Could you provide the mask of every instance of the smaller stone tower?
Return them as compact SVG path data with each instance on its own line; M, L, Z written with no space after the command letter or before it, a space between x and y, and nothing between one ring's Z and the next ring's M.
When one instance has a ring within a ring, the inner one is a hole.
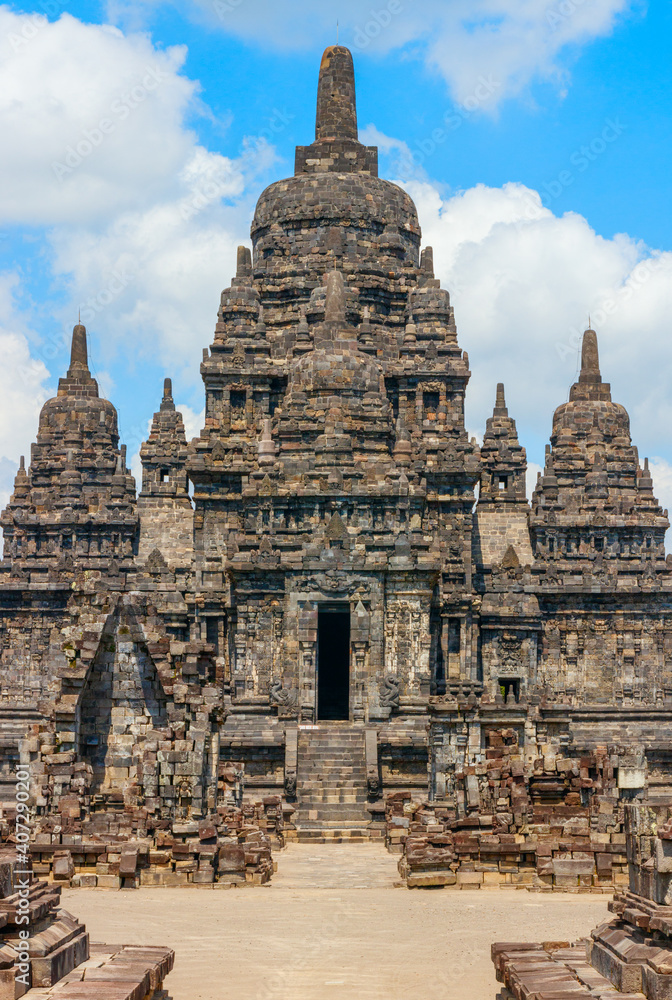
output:
M138 511L140 522L139 563L146 562L153 551L159 550L170 569L189 566L193 555L193 512L188 493L187 460L187 445L182 415L174 406L171 380L167 378L164 383L164 392L159 411L155 413L149 437L140 450L143 472L142 490L138 499Z
M508 415L503 384L499 383L492 417L488 418L481 451L482 467L478 505L476 510L474 540L474 560L476 567L487 569L500 564L511 547L520 565L529 565L533 562L528 523L529 510L526 495L526 478L527 465L525 449L519 443L515 421Z
M645 572L665 571L664 535L670 522L653 494L653 486L647 463L641 469L636 447L632 446L628 413L623 406L612 401L610 387L601 377L596 332L590 329L584 332L581 369L578 381L571 388L569 401L558 407L554 415L551 447L547 449L545 468L535 490L532 502L531 527L535 557L551 568L553 577L571 572L609 572L630 576L633 582Z
M66 377L59 379L58 394L45 403L40 414L37 441L32 447L30 467L26 473L23 461L16 478L15 491L2 516L5 546L5 571L34 583L69 579L80 570L115 575L131 571L136 553L137 529L135 482L126 466L124 445L120 449L116 410L112 403L99 397L98 384L89 372L86 329L79 323L73 331L70 365Z

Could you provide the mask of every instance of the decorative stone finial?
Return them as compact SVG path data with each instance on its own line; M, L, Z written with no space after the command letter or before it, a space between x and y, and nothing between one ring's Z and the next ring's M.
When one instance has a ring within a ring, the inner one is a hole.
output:
M602 383L599 365L599 357L596 331L589 329L584 332L582 347L581 370L579 378L579 383Z
M307 320L305 307L301 307L300 312L299 321L297 329L297 335L296 340L297 344L305 345L310 344L311 339L309 326Z
M171 410L171 411L175 409L172 393L172 381L169 377L164 380L164 386L163 397L160 406L161 411Z
M276 448L272 438L272 422L270 418L264 418L262 426L262 433L261 438L258 444L258 458L260 466L274 464L276 455Z
M344 46L333 46L326 49L323 55L321 64L318 91L316 125L316 140L341 138L358 141L354 66L351 52Z
M434 267L434 256L432 247L426 247L421 253L421 259L420 266L422 271L432 278L435 276Z
M496 397L496 401L494 410L494 414L500 416L508 416L508 411L505 399L504 383L498 383L497 386Z
M236 278L243 278L251 276L252 263L251 250L243 245L237 247L237 263Z
M85 369L88 373L88 361L87 338L85 325L77 324L73 329L71 351L70 370L77 369Z

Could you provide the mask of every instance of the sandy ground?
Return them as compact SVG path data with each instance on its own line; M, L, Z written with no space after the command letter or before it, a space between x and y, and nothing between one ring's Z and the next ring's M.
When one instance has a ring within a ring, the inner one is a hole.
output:
M173 1000L371 1000L494 1000L497 990L490 959L490 944L496 940L576 940L608 917L606 895L533 894L514 890L409 890L397 886L396 858L387 854L382 846L364 845L291 845L277 856L279 871L270 886L231 890L147 889L132 891L64 890L62 903L87 924L93 942L166 944L176 950L176 964L166 983Z

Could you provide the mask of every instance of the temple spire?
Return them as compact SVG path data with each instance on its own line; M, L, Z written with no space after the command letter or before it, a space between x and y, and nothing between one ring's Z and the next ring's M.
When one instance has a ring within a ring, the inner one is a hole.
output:
M602 383L599 362L599 358L597 338L596 332L589 328L584 333L582 347L581 366L581 370L579 378L580 383Z
M162 401L160 405L160 410L162 411L175 409L172 393L172 380L169 378L164 378L164 389Z
M341 139L358 140L354 66L351 52L345 47L338 45L326 49L322 58L318 89L316 125L316 140L331 139Z
M581 400L604 401L611 401L610 385L602 380L600 369L597 336L595 331L589 327L584 333L583 337L581 359L581 368L578 380L571 388L569 398L571 403Z
M508 416L508 411L505 399L504 383L497 383L496 398L494 411L494 415L499 416Z
M71 372L75 369L85 369L88 373L88 359L86 327L79 323L73 328L71 351L70 367L69 372Z

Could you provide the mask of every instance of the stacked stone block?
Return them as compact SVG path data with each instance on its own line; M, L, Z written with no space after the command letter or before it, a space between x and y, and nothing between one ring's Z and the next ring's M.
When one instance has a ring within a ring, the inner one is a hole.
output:
M386 798L387 849L402 854L398 868L410 887L442 885L469 887L523 886L536 890L609 891L627 881L626 840L623 823L624 796L630 792L619 791L618 772L623 759L606 747L596 754L577 757L566 756L567 752L548 752L534 759L524 758L513 730L491 732L484 762L468 766L454 774L454 794L444 803L412 801L410 794L398 793Z
M168 995L163 989L163 981L173 967L174 953L169 949L160 947L91 945L86 929L76 918L60 907L61 886L34 879L30 864L11 845L1 845L0 850L0 996L5 1000L26 996L30 1000L46 999L65 1000L168 1000Z
M71 808L57 816L49 815L36 822L31 847L34 872L72 886L125 889L147 886L185 886L190 884L208 886L259 885L269 881L273 872L272 847L284 846L282 805L279 797L269 797L263 802L220 808L215 816L198 822L154 821L143 811L94 812L86 816L72 815L80 810L76 798L72 797Z
M498 981L504 984L499 1000L532 996L573 997L595 997L606 1000L628 997L632 1000L666 1000L672 988L672 805L645 798L625 806L629 886L615 893L609 908L615 915L614 919L593 930L590 937L570 946L569 942L552 942L528 944L505 943L492 945L492 955Z

